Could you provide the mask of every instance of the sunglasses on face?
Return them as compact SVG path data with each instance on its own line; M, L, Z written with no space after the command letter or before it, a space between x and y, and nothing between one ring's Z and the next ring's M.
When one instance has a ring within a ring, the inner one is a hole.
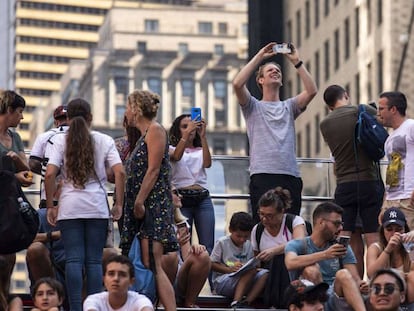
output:
M382 288L382 286L378 284L374 284L371 288L371 293L375 295L379 295L381 293L382 289L385 295L392 295L397 288L398 287L394 284L390 283L386 283Z

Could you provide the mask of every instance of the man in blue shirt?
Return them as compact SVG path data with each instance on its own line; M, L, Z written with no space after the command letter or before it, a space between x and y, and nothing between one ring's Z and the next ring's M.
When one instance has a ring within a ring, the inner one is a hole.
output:
M361 280L356 268L356 260L351 248L347 245L340 244L336 240L343 227L342 217L343 209L337 204L330 202L326 202L317 206L313 214L313 231L312 235L303 239L289 241L285 248L285 263L292 280L302 277L309 280L315 284L323 282L328 283L330 287L328 291L329 299L325 307L328 310L366 310L363 298L361 294L368 294L369 288L367 283Z

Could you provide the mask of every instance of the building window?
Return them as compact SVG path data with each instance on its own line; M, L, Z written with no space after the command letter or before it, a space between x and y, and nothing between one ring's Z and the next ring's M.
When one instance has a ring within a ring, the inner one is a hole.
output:
M214 47L214 54L220 56L224 55L224 48L223 44L215 44Z
M150 32L154 33L155 32L159 32L159 21L157 20L151 19L147 19L144 21L145 25L145 32Z
M355 99L357 104L361 103L360 102L360 75L358 72L355 76Z
M305 129L306 135L306 157L309 158L311 157L311 128L310 123L307 123L306 126L306 131Z
M292 24L291 20L289 20L286 25L286 30L287 40L285 40L289 42L294 40L292 40Z
M318 112L315 117L315 153L316 155L320 153L321 148L321 144L320 127L320 116Z
M324 0L324 15L325 17L329 15L330 7L330 1L332 0Z
M367 91L368 99L371 100L372 98L373 91L372 88L372 65L370 62L367 66Z
M145 54L147 50L147 43L144 41L138 41L137 44L137 49L138 53L143 54Z
M226 114L224 110L225 109L215 109L215 126L217 127L221 127L225 126L226 122Z
M199 22L198 25L198 30L199 34L212 34L212 23L210 22Z
M20 123L19 126L20 129L23 130L29 130L29 124L27 123Z
M350 28L349 17L345 19L344 26L344 54L345 60L349 59L350 55Z
M243 37L248 37L248 25L247 23L243 23L241 29L242 29L242 33Z
M115 121L117 125L123 125L124 118L125 114L125 104L121 105L116 105L115 109L116 113L116 119Z
M307 39L310 35L310 4L309 0L305 2L305 36Z
M296 13L296 38L295 42L296 42L298 49L301 45L301 13L299 9Z
M355 10L355 47L359 47L359 15L359 7L356 7Z
M181 88L182 96L189 99L191 101L194 97L194 80L190 79L182 79L181 82Z
M217 155L225 155L226 153L226 143L225 139L217 138L216 137L213 141L213 153Z
M302 133L300 132L298 132L296 136L296 141L297 155L298 157L302 157Z
M382 4L382 0L377 0L377 24L380 25L382 24L383 17L382 14L383 12L382 8L383 8Z
M228 31L228 24L224 22L220 22L219 24L218 22L218 31L220 35L226 35Z
M222 80L217 80L213 82L214 92L214 97L216 98L225 99L227 96L227 86L226 81Z
M115 88L116 89L115 92L117 94L121 94L125 96L125 99L129 92L129 81L127 77L116 77L114 78Z
M344 87L344 88L348 94L351 94L350 84L348 83L346 83Z
M383 91L383 52L382 50L378 52L377 59L377 69L378 71L376 77L377 75L378 82L377 80L378 91L381 92Z
M152 77L148 78L148 86L151 91L159 95L161 95L162 91L161 83L161 79L157 77Z
M366 0L367 12L367 30L368 36L371 32L372 15L371 9L372 10L371 4L371 0Z
M319 26L320 22L320 13L319 15L320 9L320 0L315 0L314 5L314 17L315 15L314 24L315 28L317 28Z
M184 56L188 54L188 44L186 43L179 43L178 46L178 51L180 55Z
M337 71L340 65L340 38L339 29L336 29L334 35L334 56L334 67Z
M325 81L327 81L329 79L330 75L330 65L329 44L329 40L326 40L324 44L324 68L325 66L324 77Z
M320 85L320 55L319 51L316 51L315 54L315 79L316 85Z

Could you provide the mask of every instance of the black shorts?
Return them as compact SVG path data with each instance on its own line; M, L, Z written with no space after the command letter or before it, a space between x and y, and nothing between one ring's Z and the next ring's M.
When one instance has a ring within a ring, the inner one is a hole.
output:
M363 233L372 233L377 232L379 227L378 218L383 201L384 189L383 183L380 181L360 181L358 182L349 182L338 184L335 193L335 203L341 206L344 210L343 219L344 224L343 231L354 231L358 214L362 222Z

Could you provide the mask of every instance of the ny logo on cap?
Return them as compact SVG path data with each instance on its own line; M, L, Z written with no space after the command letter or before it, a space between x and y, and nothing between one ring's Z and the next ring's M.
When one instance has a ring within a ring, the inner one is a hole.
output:
M395 211L390 211L389 216L391 218L397 218L397 212Z

